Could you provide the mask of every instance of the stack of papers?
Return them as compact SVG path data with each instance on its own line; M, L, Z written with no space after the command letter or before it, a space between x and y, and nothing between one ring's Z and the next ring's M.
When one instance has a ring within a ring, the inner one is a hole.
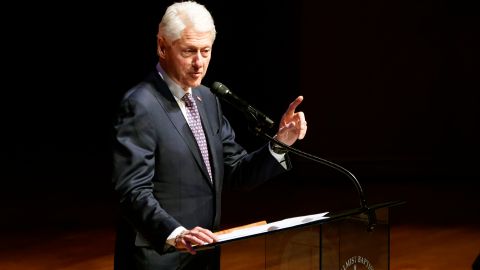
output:
M274 222L256 226L235 230L231 232L223 234L217 236L219 242L230 240L243 237L281 229L309 223L328 218L329 217L324 216L329 212L325 212L317 214L289 218Z

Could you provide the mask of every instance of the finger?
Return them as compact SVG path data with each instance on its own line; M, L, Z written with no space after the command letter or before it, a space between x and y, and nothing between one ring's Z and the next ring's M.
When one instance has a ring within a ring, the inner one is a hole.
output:
M299 126L300 126L306 123L305 118L305 116L303 112L297 112L296 114L298 118L298 122Z
M197 244L202 245L214 242L214 239L208 235L202 232L197 232L199 233L195 234L194 238Z
M199 232L201 232L211 238L216 238L216 235L211 231L207 229L200 227L195 227L197 228Z
M185 249L190 253L193 255L196 254L196 250L193 247L191 243L192 241L192 236L190 235L191 231L186 231L179 235L180 241L175 245L177 249Z
M195 237L195 240L200 241L196 243L199 244L211 243L217 240L216 236L210 230L199 227L196 227L195 229L191 231L193 236Z
M300 128L301 126L306 124L305 118L305 114L302 112L296 112L294 115L294 120L292 120L297 126L298 127Z
M184 235L182 240L183 248L184 249L186 249L190 254L195 255L197 252L194 247L199 245L203 245L205 243L203 242L194 236L190 235Z
M307 126L305 125L307 124L303 125L302 126L299 133L298 138L300 140L301 140L305 137L307 130Z
M286 115L291 117L294 114L296 109L298 105L300 105L303 100L303 96L299 96L292 102L290 104L287 110Z
M185 246L189 253L191 253L193 255L197 254L196 253L196 251L188 241L185 241Z
M218 240L218 238L216 234L209 230L206 230L206 232L204 232L209 238L209 239L213 240L209 243L213 242L217 242Z
M297 115L299 123L298 126L299 131L298 132L298 139L300 140L304 138L306 133L307 127L307 123L305 119L305 116L303 112L298 112Z

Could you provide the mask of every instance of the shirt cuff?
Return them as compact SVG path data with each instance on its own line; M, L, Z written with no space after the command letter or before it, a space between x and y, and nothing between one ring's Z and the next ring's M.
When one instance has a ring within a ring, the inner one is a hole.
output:
M170 245L175 247L175 238L181 233L187 229L182 226L178 227L167 237L166 244Z
M269 147L268 147L271 154L280 164L284 169L287 169L287 165L285 161L285 154L280 154L273 152L272 147L271 149L271 144L269 144Z

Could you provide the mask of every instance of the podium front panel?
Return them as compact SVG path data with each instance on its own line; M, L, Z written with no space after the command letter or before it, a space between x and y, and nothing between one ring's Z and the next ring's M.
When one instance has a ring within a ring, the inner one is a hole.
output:
M274 231L261 235L227 243L221 245L221 269L234 270L238 269L261 270L316 270L320 269L325 270L337 269L344 270L389 270L389 236L388 207L376 209L376 225L373 231L367 231L369 218L364 214L354 214L306 226L296 227L278 231Z
M323 224L320 228L321 232L321 269L339 269L343 270L354 269L361 270L365 269L370 270L389 270L389 235L388 208L381 208L376 211L377 223L373 231L367 231L368 219L365 214L355 215L335 222Z
M221 269L236 270L240 270L249 269L254 270L261 269L265 269L265 236L260 236L258 237L248 238L240 241L236 241L225 244L221 246L221 262L220 260Z
M319 269L320 255L320 233L319 226L312 226L310 227L296 228L271 234L266 237L266 265L265 269L272 270L295 270L293 269L315 270Z

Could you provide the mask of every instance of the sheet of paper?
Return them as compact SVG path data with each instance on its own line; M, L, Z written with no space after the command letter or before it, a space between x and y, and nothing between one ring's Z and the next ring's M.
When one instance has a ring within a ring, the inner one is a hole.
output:
M282 220L266 224L253 227L236 230L229 233L223 234L218 236L219 243L220 242L229 240L262 233L295 226L308 223L317 221L319 220L329 218L325 216L328 212L324 212L322 213L316 214L289 218Z

